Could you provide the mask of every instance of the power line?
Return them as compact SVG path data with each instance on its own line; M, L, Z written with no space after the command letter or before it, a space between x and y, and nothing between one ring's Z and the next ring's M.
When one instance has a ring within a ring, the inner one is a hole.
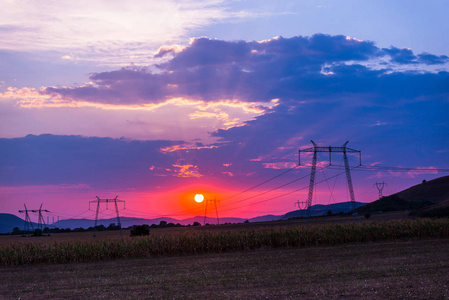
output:
M266 199L256 202L250 203L252 204L247 204L246 206L250 206L270 201L286 196L302 190L307 189L310 187L308 185L298 189L279 195ZM346 171L344 171L332 176L327 178L327 179L316 182L315 181L315 185L325 182L325 181L341 175L344 174L345 174ZM237 207L225 209L222 211L228 211L233 210L244 207L244 206L239 206L241 207ZM359 167L360 166L356 166L351 169L352 170Z
M247 189L235 194L221 200L227 200L234 197L242 194L254 189L279 177L297 168L299 166L295 166L273 177L268 179Z
M297 168L299 166L295 166L286 170L281 173L274 176L260 183L253 186L242 191L225 198L221 199L221 201L228 200L235 197L239 195L241 195L265 184L275 179L280 177ZM197 210L182 210L184 211L179 211L177 212L160 215L155 215L153 216L157 218L164 217L170 217L174 216L187 215L190 213L197 212ZM296 179L288 183L268 191L261 193L264 194L288 185L298 181L304 178L303 176L302 178ZM259 195L255 195L248 198L253 198ZM247 199L243 199L242 201L245 201L249 199ZM241 201L237 201L237 203L241 202ZM128 208L127 211L131 211ZM309 176L310 175L306 175L305 177ZM149 215L146 215L142 214L142 215L147 216Z
M240 203L254 198L268 193L276 190L286 186L310 176L309 174L306 175L301 177L297 179L293 180L289 182L274 188L267 191L262 192L258 194L251 196L248 197L232 203L230 203L227 205L238 203Z

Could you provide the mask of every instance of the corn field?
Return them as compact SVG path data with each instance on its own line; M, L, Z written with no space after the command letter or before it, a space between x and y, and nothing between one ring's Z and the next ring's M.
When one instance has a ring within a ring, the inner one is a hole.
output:
M349 223L345 224L288 226L268 228L259 228L248 230L218 230L210 231L182 232L175 234L163 234L144 237L128 237L120 239L96 239L79 241L19 242L0 246L0 265L18 265L42 263L63 263L97 261L118 259L139 258L167 255L190 255L194 254L249 250L264 248L296 247L336 245L346 243L357 243L401 239L424 238L449 238L449 219L425 219L378 222Z

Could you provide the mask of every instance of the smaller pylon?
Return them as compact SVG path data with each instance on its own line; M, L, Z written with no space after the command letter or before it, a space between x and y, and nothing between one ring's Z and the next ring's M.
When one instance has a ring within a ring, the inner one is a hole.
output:
M387 184L384 182L376 182L376 183L372 185L376 187L377 187L379 194L379 199L381 199L383 195L382 194L383 189Z
M123 200L119 200L117 195L114 199L101 199L97 196L96 195L97 200L90 201L89 204L89 211L90 209L90 205L91 203L95 203L97 204L95 220L93 233L93 237L96 237L96 230L100 205L101 201L106 203L106 209L108 209L108 203L112 201L115 205L116 214L117 220L117 224L120 230L120 235L122 235L120 218L119 215L118 202L123 202L124 206L124 210L125 208L125 201Z
M34 230L33 225L32 223L28 212L30 212L33 210L28 210L26 206L26 204L24 204L25 209L23 210L19 210L19 213L25 213L25 221L24 234L25 234L29 231L30 227Z
M307 205L308 202L306 201L302 201L302 202L298 200L296 200L298 201L294 203L294 206L297 206L299 210L304 210L308 208Z
M205 202L205 211L203 225L207 224L206 223L207 209L208 202L213 201L215 206L216 215L217 219L217 225L219 225L219 219L218 215L217 202L216 198L212 199L207 199L206 197Z
M42 209L43 203L41 203L39 210L32 210L32 212L37 213L39 213L38 222L38 229L42 230L44 229L46 224L45 223L44 216L43 218L42 212L49 212L49 211L45 209L45 210Z

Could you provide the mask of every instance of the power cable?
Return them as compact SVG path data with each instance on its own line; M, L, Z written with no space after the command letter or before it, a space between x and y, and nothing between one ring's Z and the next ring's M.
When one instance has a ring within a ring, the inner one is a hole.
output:
M249 188L245 190L235 194L221 200L227 200L234 197L242 194L254 189L279 177L299 167L297 166L295 166L271 178Z
M283 194L266 199L256 202L250 203L252 204L248 204L245 206L250 206L273 200L289 195L302 190L310 188L308 187L310 186L305 186L300 188ZM328 178L329 179L339 176L345 173L346 172L341 172ZM243 206L239 206L241 207L237 207L223 210L221 211L227 211L234 210L240 208L244 207ZM315 185L319 184L327 180L321 180L323 181L316 182ZM356 166L351 169L352 170L359 167L360 166Z

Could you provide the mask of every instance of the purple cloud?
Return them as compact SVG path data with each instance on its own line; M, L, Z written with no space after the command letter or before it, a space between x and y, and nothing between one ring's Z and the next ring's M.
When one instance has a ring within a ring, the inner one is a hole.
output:
M418 96L428 93L435 93L435 85L447 92L442 81L446 82L447 78L446 74L422 76L402 73L391 73L391 69L375 70L360 65L364 62L389 55L392 62L400 64L439 64L449 61L447 57L428 54L414 55L411 50L392 47L388 49L380 49L371 41L361 41L343 36L333 36L318 34L308 37L276 38L261 42L230 42L205 38L195 39L190 46L179 50L161 50L157 55L173 54L173 58L158 66L161 72L153 73L144 68L124 68L115 71L90 74L90 80L95 84L81 87L46 88L42 93L59 95L76 100L114 104L134 104L159 103L174 97L180 97L206 101L214 101L226 99L235 99L252 102L265 102L278 98L284 101L290 99L314 99L328 95L335 99L340 99L348 93L360 93L369 97L379 93L378 87L412 91ZM417 86L412 84L417 80L421 83ZM433 77L429 82L425 77ZM380 90L381 95L388 92Z
M242 101L269 101L274 98L282 97L283 82L292 78L303 78L309 76L322 76L320 72L323 65L348 61L363 61L380 55L381 51L371 42L363 42L341 36L331 36L319 34L309 37L277 38L262 42L229 42L204 38L197 39L188 47L178 53L168 50L158 55L170 53L175 56L166 63L158 66L162 72L153 73L145 69L131 69L123 68L116 71L91 74L90 78L94 85L81 87L46 88L42 93L59 95L77 100L116 104L127 104L158 103L172 97L180 97L200 99L207 101L238 98ZM299 82L297 92L301 92L301 82Z
M449 57L445 55L442 55L438 56L427 53L423 53L418 55L418 61L427 65L434 65L443 64L449 62Z
M383 49L383 51L390 56L393 62L401 64L416 64L417 62L416 60L417 58L410 49L400 49L395 47L391 47L388 50L387 48Z
M94 188L112 188L147 187L150 180L153 186L157 184L158 177L152 176L151 168L165 168L177 162L178 158L160 153L160 148L184 143L177 141L141 141L122 139L103 138L74 136L60 136L47 134L38 136L30 135L23 138L0 139L0 169L2 169L2 186L9 186L67 184L85 184Z

